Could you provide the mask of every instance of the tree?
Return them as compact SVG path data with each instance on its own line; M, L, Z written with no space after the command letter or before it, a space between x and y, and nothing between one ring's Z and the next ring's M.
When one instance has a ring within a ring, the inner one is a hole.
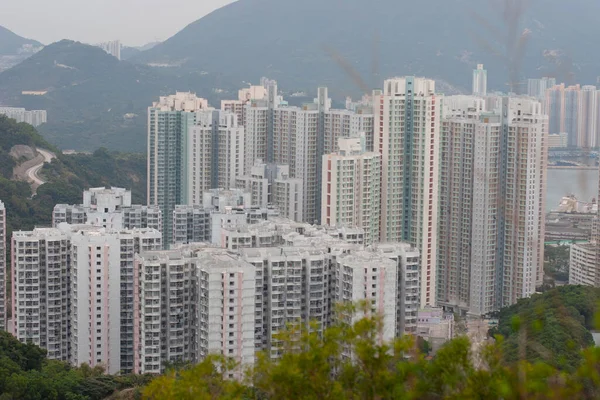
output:
M173 370L166 374L153 380L143 391L143 397L149 399L178 399L185 400L240 399L249 390L236 380L228 379L230 373L234 372L238 366L235 361L219 355L210 355L200 363L190 368L178 371Z

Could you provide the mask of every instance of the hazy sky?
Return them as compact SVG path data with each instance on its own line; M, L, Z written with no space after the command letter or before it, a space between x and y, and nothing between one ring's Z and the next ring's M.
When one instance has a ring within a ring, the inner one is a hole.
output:
M235 0L0 0L0 24L21 36L40 41L45 45L65 38L90 43L119 39L126 45L141 45L154 41L167 39L187 25L216 9Z

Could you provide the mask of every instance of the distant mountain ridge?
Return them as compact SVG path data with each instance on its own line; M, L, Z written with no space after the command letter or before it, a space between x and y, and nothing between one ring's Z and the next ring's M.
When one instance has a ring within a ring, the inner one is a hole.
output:
M30 45L38 48L44 46L39 42L31 39L27 39L18 35L6 28L0 25L0 55L14 55L18 54L20 50L22 50L24 46Z
M486 63L491 89L505 90L508 79L509 59L517 60L515 64L520 71L519 79L556 74L560 80L577 80L583 83L595 83L600 69L600 52L591 52L600 33L600 26L593 21L600 13L600 2L593 0L531 0L526 2L473 0L418 0L375 0L368 2L361 0L238 0L192 23L168 40L132 58L134 62L170 65L181 65L181 69L197 69L218 74L233 81L255 81L263 75L279 80L281 85L300 90L311 90L317 85L329 85L333 92L344 93L355 86L324 48L332 49L360 74L369 86L376 87L387 76L414 74L444 80L465 89L470 89L471 71L477 63ZM525 5L523 17L513 30L516 42L523 33L527 38L527 45L522 55L516 50L506 53L508 28L513 22L516 8L504 8L505 4ZM555 54L564 56L558 67Z
M17 64L41 49L44 45L34 40L24 38L18 35L4 27L0 25L0 72L4 70L8 69Z
M92 150L102 147L123 151L145 151L147 107L160 96L179 90L192 90L201 93L210 93L215 86L211 77L188 74L170 75L149 67L118 60L97 47L66 40L49 45L18 65L0 74L0 104L24 107L28 109L44 109L48 111L48 123L39 127L40 133L50 142L63 149ZM41 96L22 95L23 90L48 92Z
M142 52L150 49L154 47L161 42L156 41L158 42L151 42L146 44L142 46L123 46L121 50L121 59L123 60L127 60L137 55Z

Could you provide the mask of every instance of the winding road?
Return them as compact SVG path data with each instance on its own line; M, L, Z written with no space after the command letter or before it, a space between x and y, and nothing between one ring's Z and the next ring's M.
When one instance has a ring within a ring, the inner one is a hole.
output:
M39 186L45 183L44 181L39 178L38 173L46 162L51 162L55 158L55 154L46 150L38 148L37 151L45 158L41 162L29 168L26 172L27 177L35 186Z

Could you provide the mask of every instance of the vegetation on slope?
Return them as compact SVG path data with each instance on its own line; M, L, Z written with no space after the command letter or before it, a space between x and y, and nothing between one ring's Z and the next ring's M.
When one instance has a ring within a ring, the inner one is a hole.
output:
M570 250L570 246L546 245L544 253L545 255L544 270L545 274L548 279L550 284L555 285L556 281L563 282L568 282L569 278Z
M341 98L357 89L353 79L345 74L325 48L335 49L362 76L368 87L379 87L386 77L412 74L444 80L466 89L471 86L471 71L479 62L488 66L488 88L505 91L508 79L508 62L522 70L520 79L548 76L572 80L571 72L577 73L577 81L595 84L600 57L589 52L598 34L598 27L594 20L600 9L599 1L591 0L565 2L561 0L546 0L543 7L538 7L535 2L480 0L458 0L447 2L436 0L405 1L379 0L367 6L363 0L345 0L342 4L337 0L242 0L230 4L190 24L168 40L134 57L137 62L169 63L226 77L233 82L254 81L265 75L278 80L282 86L292 89L313 91L319 85L326 85ZM525 51L520 51L517 43L506 43L505 37L528 45ZM576 65L569 67L566 53ZM210 58L206 54L219 55Z
M7 333L0 333L0 399L54 399L75 400L112 398L179 399L201 400L224 399L297 399L301 400L332 399L401 399L566 399L600 399L600 348L590 347L580 351L580 362L570 371L563 371L544 361L519 360L515 362L505 362L506 342L501 338L484 348L479 356L474 355L468 338L461 337L448 342L430 359L420 352L413 338L408 336L388 342L381 340L383 325L381 317L370 313L370 303L357 306L363 316L352 323L339 323L329 327L321 335L314 329L309 330L291 326L277 336L282 352L280 359L272 360L267 353L260 353L251 369L244 370L232 360L219 355L210 355L198 365L178 367L159 377L129 375L123 376L105 376L101 367L91 368L85 365L75 368L61 362L46 360L44 351L33 345L20 343ZM241 381L229 378L243 372ZM354 311L349 307L343 310L345 316Z
M211 79L196 73L178 75L168 74L160 70L119 60L99 48L72 41L64 40L48 46L18 65L0 74L0 103L24 107L28 109L43 109L48 111L48 122L39 128L46 139L61 148L92 151L100 147L122 151L145 151L147 109L159 96L173 93L177 90L197 91L206 97L212 92L214 85ZM21 95L23 90L48 91L44 96Z
M104 399L118 391L128 388L134 388L133 398L137 397L137 388L150 382L151 376L135 375L113 376L105 375L102 367L91 368L85 364L78 368L74 368L63 362L45 359L46 351L32 344L24 344L20 342L9 333L0 331L0 399L5 400L11 399L44 400L87 400Z
M18 54L19 50L25 45L31 45L35 47L41 47L42 44L34 40L24 38L18 35L4 27L0 26L0 56L5 55L14 55Z
M110 152L102 148L91 154L80 154L64 155L50 145L28 124L18 124L13 120L0 115L0 200L4 202L7 210L8 232L9 238L13 229L29 230L36 226L47 226L51 224L52 209L56 203L79 204L82 200L82 191L90 187L107 186L118 186L132 189L132 200L137 203L145 203L146 183L146 163L144 155ZM29 183L12 181L12 168L16 163L9 154L10 148L18 144L49 149L56 152L57 158L50 164L45 164L41 172L47 183L39 187L33 198Z
M31 125L24 123L16 123L16 121L0 114L0 174L5 177L10 178L13 172L13 168L17 162L11 157L10 152L12 147L19 144L36 148L40 147L53 150L56 150L42 138Z
M326 329L323 335L305 330L301 332L293 328L278 336L284 353L279 360L272 360L265 354L261 354L253 368L247 371L246 378L242 383L226 379L238 367L231 360L218 356L211 356L198 365L169 373L153 380L143 392L143 397L151 400L166 399L298 399L302 400L331 399L426 399L592 399L600 398L600 348L587 348L582 353L582 362L569 374L543 362L532 363L525 360L514 363L504 363L503 358L505 347L501 339L484 348L480 357L474 357L467 337L457 338L443 346L430 361L417 350L413 338L405 337L389 343L379 341L383 326L380 318L367 312L366 316L353 324L339 324ZM349 351L354 355L352 360L345 356Z
M503 349L507 362L515 362L521 359L525 359L533 363L543 361L554 367L568 371L574 371L581 364L583 356L581 350L594 344L590 330L596 326L594 318L600 298L600 288L577 286L564 286L544 293L535 295L530 298L519 300L515 305L502 309L499 313L499 327L491 333L499 333L505 338Z

